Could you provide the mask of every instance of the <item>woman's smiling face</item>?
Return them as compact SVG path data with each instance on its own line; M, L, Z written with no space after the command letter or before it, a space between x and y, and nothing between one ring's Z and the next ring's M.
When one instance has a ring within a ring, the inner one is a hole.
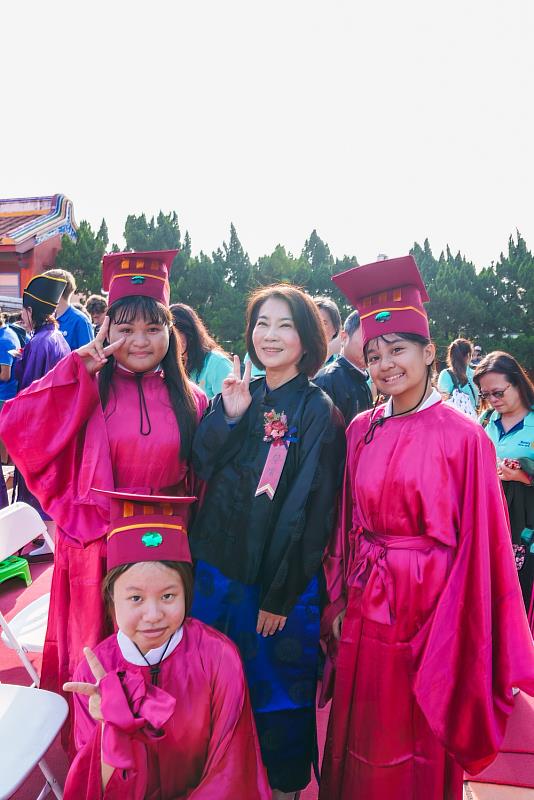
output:
M261 305L252 337L255 351L259 359L267 370L274 369L296 368L303 355L302 343L294 322L288 302L276 297L270 297Z

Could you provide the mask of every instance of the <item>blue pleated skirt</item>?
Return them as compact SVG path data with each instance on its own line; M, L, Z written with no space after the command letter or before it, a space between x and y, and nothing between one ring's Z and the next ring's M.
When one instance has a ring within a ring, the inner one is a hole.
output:
M193 607L191 615L223 632L237 645L242 655L264 762L268 772L271 787L287 792L303 789L310 781L312 764L317 763L317 748L315 706L317 679L320 612L319 605L319 587L317 577L312 580L288 617L283 631L267 638L255 633L259 608L259 586L245 584L228 578L216 568L203 561L196 563Z

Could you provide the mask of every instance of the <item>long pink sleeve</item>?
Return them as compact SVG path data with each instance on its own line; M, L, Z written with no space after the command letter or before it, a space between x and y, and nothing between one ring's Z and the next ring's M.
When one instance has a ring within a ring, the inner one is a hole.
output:
M477 442L461 456L464 463L458 463L458 473L464 477L458 548L453 567L434 614L411 643L415 661L414 690L417 701L434 733L446 749L471 773L479 772L493 760L503 739L507 719L513 708L512 685L534 695L534 648L521 599L517 574L511 553L505 501L495 470L495 453L492 445L481 429Z
M34 383L5 405L0 416L0 435L15 463L24 477L29 490L37 497L45 510L73 542L79 546L101 537L108 518L108 501L97 497L89 491L92 486L113 488L113 479L104 419L101 409L96 379L89 376L78 355L74 352L61 361L44 377Z

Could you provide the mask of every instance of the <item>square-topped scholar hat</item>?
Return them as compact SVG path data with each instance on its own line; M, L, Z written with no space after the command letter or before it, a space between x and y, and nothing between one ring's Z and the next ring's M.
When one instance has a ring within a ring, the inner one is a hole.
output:
M352 304L359 311L364 345L371 340L384 334L399 333L414 333L430 339L428 318L423 304L430 299L414 258L411 255L394 259L384 260L353 268L332 277L333 281Z
M108 303L111 305L118 300L130 296L144 296L153 298L168 307L170 300L170 293L169 276L173 260L179 251L174 249L158 251L114 253L103 257L102 265L103 269L103 289L109 293Z
M40 274L31 279L24 290L23 295L23 306L32 308L48 314L54 314L66 284L66 279Z
M148 561L179 561L192 563L187 532L187 522L189 514L189 505L195 501L197 497L183 497L137 494L129 492L92 489L110 498L110 514L111 522L107 532L107 570L120 565Z

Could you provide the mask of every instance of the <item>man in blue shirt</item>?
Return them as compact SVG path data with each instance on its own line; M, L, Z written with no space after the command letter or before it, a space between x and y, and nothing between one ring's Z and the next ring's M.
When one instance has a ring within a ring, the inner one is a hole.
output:
M17 382L13 376L12 368L15 358L12 352L20 350L20 343L16 334L11 328L6 325L4 313L0 313L0 409L6 400L13 398L16 395L18 387Z
M90 321L86 315L71 305L71 298L76 289L74 276L68 271L61 269L51 269L42 274L66 280L66 285L56 311L56 318L59 325L59 329L65 338L71 350L75 350L91 341L94 337L93 328Z

